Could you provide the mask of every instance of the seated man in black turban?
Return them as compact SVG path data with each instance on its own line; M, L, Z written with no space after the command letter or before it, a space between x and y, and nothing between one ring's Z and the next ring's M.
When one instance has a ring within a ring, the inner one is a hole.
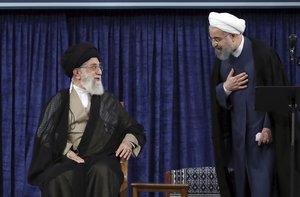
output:
M132 155L137 157L145 142L145 135L143 126L136 122L124 109L119 102L112 94L105 92L101 82L101 78L103 70L97 49L90 43L80 43L66 50L61 59L61 64L67 76L71 78L70 88L58 92L50 101L42 114L36 134L33 156L30 167L28 177L29 184L40 186L42 196L50 197L116 197L119 195L120 187L123 181L123 175L121 170L120 159L124 158L128 160Z

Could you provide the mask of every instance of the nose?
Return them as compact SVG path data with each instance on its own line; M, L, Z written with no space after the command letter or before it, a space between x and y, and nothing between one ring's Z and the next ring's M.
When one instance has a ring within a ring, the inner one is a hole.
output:
M96 74L102 75L103 73L102 69L99 67L96 69Z

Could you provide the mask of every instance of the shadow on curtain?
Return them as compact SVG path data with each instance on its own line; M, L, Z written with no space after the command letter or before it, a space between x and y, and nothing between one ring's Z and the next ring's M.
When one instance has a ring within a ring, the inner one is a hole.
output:
M210 73L214 58L214 54L208 39L208 24L207 17L210 10L105 10L91 11L48 11L43 13L35 11L29 11L17 12L13 14L4 12L0 14L1 56L1 97L2 183L2 194L8 197L28 196L32 197L39 196L37 188L27 185L27 171L31 158L31 151L36 127L42 107L53 94L58 90L69 86L69 81L63 74L59 62L60 55L67 46L82 41L92 41L99 49L104 67L103 83L107 90L112 92L121 100L125 101L127 110L146 127L147 143L140 157L129 162L129 182L164 182L164 172L169 169L214 165L211 140L210 105ZM295 85L300 83L299 68L289 61L289 55L287 38L292 33L300 35L300 15L298 11L288 10L237 10L227 11L246 19L246 30L245 35L253 36L263 40L275 47L284 63L290 78ZM144 194L141 196L158 196L159 194Z

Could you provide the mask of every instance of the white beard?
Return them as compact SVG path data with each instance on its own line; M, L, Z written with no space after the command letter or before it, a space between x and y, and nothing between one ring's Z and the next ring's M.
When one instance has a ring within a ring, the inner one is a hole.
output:
M80 82L83 87L92 95L102 95L104 92L104 88L102 83L101 80L97 81L91 76L87 75L86 72L83 71L82 74L82 78Z
M228 59L233 52L234 50L234 46L232 45L227 46L229 47L223 48L225 47L221 48L215 48L215 53L218 59L219 58L220 60L224 60Z

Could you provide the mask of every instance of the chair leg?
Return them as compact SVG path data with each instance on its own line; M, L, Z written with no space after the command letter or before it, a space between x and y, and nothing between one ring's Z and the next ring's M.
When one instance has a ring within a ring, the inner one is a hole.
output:
M133 197L138 197L138 192L137 188L133 187Z
M128 197L127 190L124 190L120 192L119 197Z
M188 197L188 191L184 189L181 190L182 197Z

